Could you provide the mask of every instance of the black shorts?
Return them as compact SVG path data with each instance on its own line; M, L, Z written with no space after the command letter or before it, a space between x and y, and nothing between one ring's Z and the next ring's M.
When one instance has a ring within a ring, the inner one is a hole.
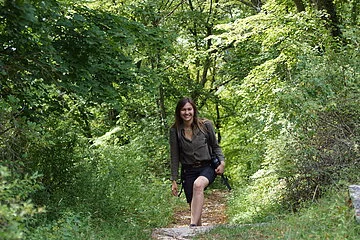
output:
M183 186L186 197L188 203L191 203L193 192L193 185L195 181L199 176L203 176L207 178L209 181L209 185L214 182L215 179L217 175L216 174L214 169L209 165L205 166L196 168L184 168L182 169L183 173Z

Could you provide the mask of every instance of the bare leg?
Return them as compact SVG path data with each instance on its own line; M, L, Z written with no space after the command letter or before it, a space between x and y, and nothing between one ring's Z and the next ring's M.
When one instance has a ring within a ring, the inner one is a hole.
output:
M196 224L197 226L201 226L201 220L202 210L204 202L204 189L209 185L209 181L206 177L200 176L195 181L193 187L193 193L191 205L191 224Z

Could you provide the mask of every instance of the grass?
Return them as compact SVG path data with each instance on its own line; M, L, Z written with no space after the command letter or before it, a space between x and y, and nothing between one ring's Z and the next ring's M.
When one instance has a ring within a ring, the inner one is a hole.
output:
M268 223L260 224L231 225L218 227L208 233L199 236L195 239L244 239L248 240L277 239L289 239L294 240L307 239L318 239L351 240L360 239L360 224L356 223L354 216L354 211L348 202L349 197L347 188L332 190L323 198L302 208L299 212L286 214L283 216L279 216L273 221Z

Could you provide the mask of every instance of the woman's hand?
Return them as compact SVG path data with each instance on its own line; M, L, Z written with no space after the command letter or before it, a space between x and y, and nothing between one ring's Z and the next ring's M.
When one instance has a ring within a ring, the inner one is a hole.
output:
M225 166L225 162L223 161L221 161L221 163L215 170L216 174L219 175L223 174L224 172Z
M177 181L172 181L172 195L174 196L178 196L178 186L176 182Z

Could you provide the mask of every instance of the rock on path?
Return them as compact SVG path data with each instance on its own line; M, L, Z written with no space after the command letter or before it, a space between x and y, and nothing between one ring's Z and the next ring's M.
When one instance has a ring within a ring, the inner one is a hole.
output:
M355 214L355 218L358 223L360 223L360 185L350 185L349 187L349 191L352 204L354 208Z
M182 226L184 227L167 228L163 228L155 229L152 234L152 238L154 239L163 240L183 240L190 239L196 235L200 233L203 233L208 231L212 229L214 226L204 226L194 227Z

